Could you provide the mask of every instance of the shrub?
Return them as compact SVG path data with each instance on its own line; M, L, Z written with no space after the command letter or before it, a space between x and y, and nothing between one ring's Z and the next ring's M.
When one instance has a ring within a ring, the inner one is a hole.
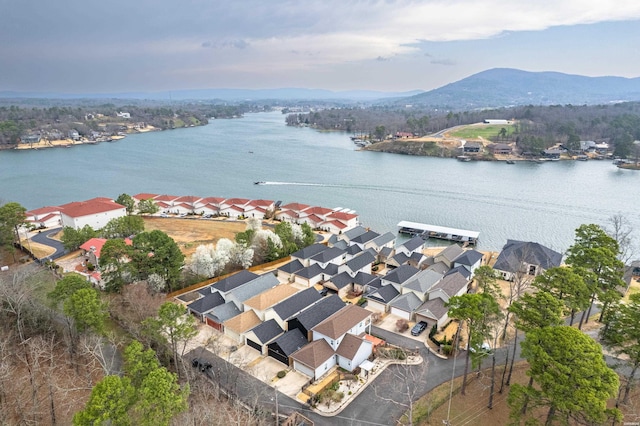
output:
M443 354L447 356L452 354L453 350L453 349L452 345L448 344L445 344L441 346L441 347Z
M364 297L362 297L358 300L357 305L360 306L364 305L367 301Z
M407 320L403 319L400 319L396 321L396 328L398 332L404 332L409 329L409 324Z
M280 379L284 378L286 376L287 372L286 370L280 370L282 371L278 371L277 376Z
M374 266L370 269L374 272L378 271L379 267L376 265L377 266Z

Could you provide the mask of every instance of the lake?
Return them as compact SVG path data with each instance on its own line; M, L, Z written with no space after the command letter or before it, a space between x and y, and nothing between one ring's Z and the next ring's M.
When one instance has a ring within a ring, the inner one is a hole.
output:
M511 165L499 162L460 162L455 160L357 151L346 133L319 132L312 129L287 127L281 112L248 114L240 119L212 120L208 126L132 135L117 142L33 151L0 151L0 200L18 202L29 209L103 196L116 198L121 193L151 192L160 194L260 198L333 207L345 207L358 211L362 224L380 232L395 231L400 219L479 231L481 249L499 249L510 239L536 241L562 252L572 243L575 228L584 223L606 224L612 215L622 213L640 236L640 172L617 169L610 161L523 163ZM266 181L267 185L254 185L254 181Z

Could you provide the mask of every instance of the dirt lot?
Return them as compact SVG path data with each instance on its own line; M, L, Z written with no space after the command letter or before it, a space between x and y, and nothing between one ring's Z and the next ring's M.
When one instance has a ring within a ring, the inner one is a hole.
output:
M189 256L194 253L196 248L200 245L207 244L215 244L220 238L227 238L234 241L236 233L246 230L246 223L241 221L203 219L177 218L144 217L145 231L160 230L166 233L175 240L178 245L185 256Z
M468 376L473 379L467 388L466 396L459 395L459 389L461 382L461 378L454 381L454 395L451 401L451 409L449 415L450 425L465 425L488 426L504 425L509 423L509 407L507 403L508 389L506 385L502 394L495 392L494 397L494 404L491 410L487 408L490 382L489 370L485 370L478 379L475 372ZM414 417L420 415L420 421L415 423L422 426L433 425L442 425L447 416L450 387L450 383L445 383L420 399ZM629 399L630 405L620 407L624 415L623 423L630 424L635 424L640 421L640 387L636 387ZM528 367L526 363L522 361L513 372L512 383L527 384L528 378L525 373ZM539 414L543 423L545 419L546 410L542 409ZM497 389L500 388L501 368L497 377ZM439 406L428 416L427 411L435 406Z

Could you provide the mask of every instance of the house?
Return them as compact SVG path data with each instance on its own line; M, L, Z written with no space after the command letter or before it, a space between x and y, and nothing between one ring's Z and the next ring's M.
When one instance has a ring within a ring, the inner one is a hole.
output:
M427 268L425 268L444 275L446 275L448 271L452 270L445 263L441 261L436 263L433 263L429 265L429 260L433 260L433 258L429 259L429 258L426 259L428 260L424 262L424 265L428 265Z
M175 200L175 204L180 204L184 206L190 210L190 212L194 212L195 209L201 199L201 197L193 196L181 196Z
M172 207L177 199L180 198L179 196L164 194L155 197L154 200L158 206L163 205L167 207Z
M148 200L154 200L158 195L159 194L147 193L140 193L138 194L132 196L132 197L136 206L141 202L139 201Z
M250 298L244 302L244 311L253 310L261 320L265 320L265 311L276 304L296 294L299 290L295 287L282 284L284 285L277 285Z
M374 280L380 281L380 279L374 275L366 272L360 271L353 277L352 281L353 291L358 294L362 294L368 286L370 286Z
M318 225L318 229L337 235L349 229L348 225L346 225L343 221L337 220L329 220L323 222Z
M364 334L371 325L371 312L363 308L356 305L348 305L343 308L320 323L312 328L312 339L315 340L323 339L327 341L334 351L337 350L342 340L347 333L358 335Z
M401 293L392 285L386 285L379 288L375 289L364 296L367 301L367 308L370 310L377 311L383 313L387 312L388 308L388 304Z
M519 273L531 276L536 276L551 268L560 266L562 259L562 254L555 251L538 243L513 240L507 240L494 265L494 269L500 273L505 280L513 280Z
M347 333L336 351L338 365L344 369L351 372L369 358L373 352L374 343L364 337L360 337L349 333Z
M311 216L315 216L320 222L327 221L327 216L333 212L333 210L327 208L321 207L309 207L304 209L299 212L299 216L302 220Z
M70 203L60 206L61 218L62 225L70 227L77 230L82 228L87 225L96 230L103 228L110 220L117 218L126 216L126 207L114 202L113 200L101 197L83 201Z
M215 307L205 314L205 323L210 326L219 331L224 332L224 322L240 314L241 312L238 308L234 302L228 302L221 305Z
M481 266L484 255L476 250L472 249L466 251L454 259L453 264L454 268L461 266L468 270L473 275L476 269Z
M358 225L358 215L353 213L349 213L341 211L335 211L327 216L327 223L335 221L341 222L345 227L339 232L344 232L347 230L354 228Z
M205 322L205 315L211 312L215 308L226 303L220 292L209 293L190 303L187 307L188 312L196 316L201 322Z
M229 319L224 322L224 334L228 336L238 343L244 343L244 333L252 329L261 323L260 320L253 310L248 310L250 311L243 312Z
M466 267L462 266L457 266L445 272L444 275L449 275L457 272L464 276L467 280L471 280L472 274Z
M442 299L445 303L449 301L451 297L459 296L468 292L469 282L461 273L455 273L446 276L432 287L429 292L428 297L430 299L438 298Z
M384 247L393 248L395 244L396 238L394 234L390 232L387 232L381 235L380 235L371 241L369 245L365 245L366 248L373 248L378 254Z
M352 285L353 279L347 272L342 272L330 278L322 284L324 287L336 293L336 295L342 298L347 296L348 292L352 290Z
M398 253L402 253L409 257L415 252L422 252L425 242L420 236L416 236L407 241L395 249L396 254Z
M410 132L402 132L398 131L395 135L395 138L413 138L414 136L414 134Z
M296 272L294 282L307 287L310 287L322 281L325 273L325 269L317 263L315 263L310 266L304 268Z
M403 265L386 274L382 279L381 277L382 285L394 285L399 292L402 286L402 285L410 279L420 271L416 268L409 265Z
M68 138L73 140L76 141L80 140L80 135L78 131L74 129L73 129L68 132Z
M300 260L296 259L291 261L284 265L283 265L277 269L277 276L281 282L294 282L295 278L295 273L300 270L304 268L303 264Z
M441 298L432 299L425 302L415 310L415 321L424 321L429 329L435 325L437 329L440 329L446 325L449 319L448 314L448 307L445 306L445 302Z
M279 326L275 320L271 319L271 320L263 322L252 329L244 333L245 337L245 343L249 346L259 351L263 355L267 355L267 345L275 339L285 333L284 330Z
M435 285L443 279L443 275L432 270L426 269L413 276L413 277L402 285L401 293L405 294L412 291L422 302L426 301L428 297L427 294Z
M107 239L102 238L91 238L79 247L81 251L81 255L84 256L86 261L90 262L94 265L98 266L102 248L107 241ZM132 241L128 238L124 239L126 245L132 246Z
M322 244L316 243L301 249L291 254L291 260L299 260L303 266L308 267L311 263L310 259L314 256L330 248Z
M30 223L37 227L42 228L49 228L56 227L60 226L62 222L61 219L60 207L48 206L37 209L32 210L25 212L25 221Z
M345 272L351 276L351 277L355 277L358 272L363 272L369 274L371 273L371 267L375 260L375 255L371 253L371 251L367 250L343 264L338 267L338 272Z
M292 210L279 210L275 215L275 219L282 222L286 222L297 223L299 218L299 214L296 212Z
M362 226L359 225L349 230L338 236L338 239L343 240L349 242L358 236L367 232L367 229Z
M449 321L447 304L451 297L463 295L468 291L469 280L457 272L446 276L432 288L428 296L430 298L415 310L415 320L427 322L429 328L435 324L438 329L444 327Z
M279 285L279 281L272 272L268 272L232 290L224 297L227 302L231 301L235 303L239 310L244 311L244 302L249 299Z
M267 355L279 361L287 366L291 365L289 360L290 356L308 343L308 341L298 329L285 332L275 340L267 345Z
M299 216L300 213L305 210L311 207L311 206L305 204L297 203L291 203L284 205L280 206L280 209L283 211L289 210L295 213Z
M465 252L460 245L456 244L452 244L444 249L436 255L434 257L434 263L441 262L445 263L451 269L454 265L454 260Z
M316 302L311 306L296 315L287 321L287 330L299 329L308 340L312 339L311 329L346 306L346 305L338 295L330 295L332 296L325 297Z
M326 373L335 366L337 362L334 349L323 338L312 342L306 345L291 355L294 369L316 380Z
M407 293L399 295L394 300L389 303L389 307L390 313L404 319L410 321L413 319L415 310L424 302L413 292L407 292Z
M484 146L480 143L474 142L466 142L461 148L464 154L465 153L479 153L482 151L483 147Z
M236 273L225 278L213 284L210 288L212 292L220 292L225 298L228 293L237 288L259 277L259 275L249 271L245 270L241 270Z
M275 319L282 328L286 328L286 323L289 319L310 306L322 298L319 292L314 288L308 288L269 308L265 312L265 321L271 319Z
M392 257L387 259L385 263L385 264L389 269L398 268L401 266L410 264L409 263L410 257L405 254L406 253L400 252L401 253L397 253Z
M510 155L512 152L512 148L510 145L502 143L495 143L487 146L488 150L494 155Z
M241 217L244 216L244 208L236 205L231 205L229 206L225 206L220 208L219 211L219 215L228 217L236 219Z
M345 261L348 261L352 259L363 251L358 245L351 245L344 248L344 249L346 253ZM339 246L343 246L339 243L348 244L344 241L341 241L335 245L335 247Z
M373 246L373 240L374 240L381 235L374 231L370 230L350 240L349 245L358 245L363 251Z
M346 255L345 251L334 247L329 248L325 246L325 250L323 250L309 259L310 266L316 264L320 265L323 269L327 267L329 263L336 265L341 265L343 262Z

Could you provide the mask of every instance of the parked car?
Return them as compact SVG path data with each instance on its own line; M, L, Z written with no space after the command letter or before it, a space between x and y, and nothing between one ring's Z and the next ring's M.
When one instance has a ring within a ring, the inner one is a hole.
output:
M411 331L411 335L416 336L420 335L427 327L427 323L423 321L419 321L421 322L416 323L412 329Z
M192 361L192 366L195 368L199 368L201 372L206 372L212 369L212 364L204 360L202 360L198 358L194 358Z

